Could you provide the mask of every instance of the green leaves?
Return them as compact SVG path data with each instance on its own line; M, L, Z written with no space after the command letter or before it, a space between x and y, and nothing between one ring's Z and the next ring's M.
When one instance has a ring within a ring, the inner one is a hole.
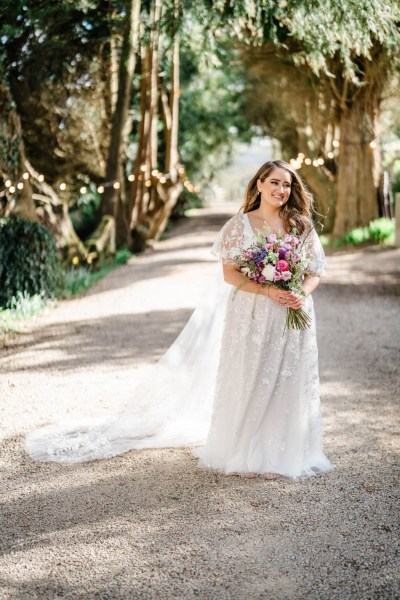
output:
M56 247L53 237L41 224L14 217L0 220L0 306L5 307L12 302L12 298L22 294L30 296L39 295L43 297L53 297L60 283L61 271Z

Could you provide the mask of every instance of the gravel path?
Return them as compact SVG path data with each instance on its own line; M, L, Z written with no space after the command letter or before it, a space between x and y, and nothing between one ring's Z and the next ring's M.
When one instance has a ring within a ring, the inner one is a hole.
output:
M200 470L187 449L134 451L110 460L70 466L34 463L23 451L23 436L29 429L74 414L105 414L118 409L129 395L136 365L154 362L172 342L188 318L212 271L209 248L217 230L230 215L227 207L196 211L196 216L181 223L166 240L155 245L157 249L116 270L80 298L64 302L31 324L24 333L2 340L0 389L1 445L1 514L0 599L32 600L57 598L95 600L166 599L303 600L386 600L400 598L398 550L398 514L396 474L398 407L398 348L400 339L398 250L366 250L339 253L329 257L329 271L314 296L317 310L321 381L326 453L336 466L334 472L302 482L248 480L235 476L227 477Z

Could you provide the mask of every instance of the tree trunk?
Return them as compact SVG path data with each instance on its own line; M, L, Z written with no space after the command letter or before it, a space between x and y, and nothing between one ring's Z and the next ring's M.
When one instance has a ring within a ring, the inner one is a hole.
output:
M340 238L353 228L366 225L378 216L378 206L377 199L381 169L379 148L373 148L369 145L375 139L376 118L375 111L368 112L366 103L361 101L355 101L351 107L341 111L340 120L340 141L338 162L336 215L333 235Z
M18 187L14 194L9 197L5 209L5 214L13 214L29 220L37 220L34 202L32 196L32 188L29 180L22 177L26 171L25 166L26 160L25 147L22 134L22 129L20 117L16 111L10 92L6 84L2 83L0 86L0 112L3 122L3 133L0 169L2 177L10 177L15 188L17 186L17 182L24 187L20 190Z
M69 214L67 205L60 199L52 187L45 182L39 181L39 175L27 160L26 168L36 190L33 194L33 199L38 206L36 212L39 221L51 232L55 239L57 247L60 251L64 260L71 260L74 256L78 256L81 260L86 261L87 255L87 251L75 231Z
M162 94L163 119L164 123L166 154L165 170L168 176L168 180L164 185L159 183L157 187L157 194L154 200L154 205L149 216L149 227L148 238L158 238L164 230L167 224L173 209L183 188L178 171L178 163L179 159L178 148L179 116L180 78L180 49L179 34L176 30L174 39L172 60L171 67L171 90L168 104L165 89Z
M133 233L139 225L146 229L147 213L150 202L150 196L155 194L154 183L158 180L151 174L157 163L157 118L158 96L159 48L160 37L157 25L161 17L161 0L154 0L152 16L152 23L149 44L142 47L142 60L141 103L140 102L141 117L139 133L138 147L135 164L135 177L131 192L130 211L130 226ZM145 185L147 181L152 182L151 187Z
M312 166L303 166L299 174L306 181L316 200L316 210L319 215L316 215L316 221L320 222L323 226L324 232L328 232L332 231L335 217L336 183L330 173L324 174L320 168L316 169Z
M126 210L123 162L122 158L123 136L126 121L128 117L133 77L136 63L136 55L138 39L140 8L140 0L130 0L127 13L125 33L122 45L118 79L118 94L113 117L106 171L106 181L111 182L118 182L119 186L115 189L112 184L106 187L102 201L100 212L102 216L109 215L114 216L116 227L116 238L117 246L128 243L129 235L129 229L126 217Z

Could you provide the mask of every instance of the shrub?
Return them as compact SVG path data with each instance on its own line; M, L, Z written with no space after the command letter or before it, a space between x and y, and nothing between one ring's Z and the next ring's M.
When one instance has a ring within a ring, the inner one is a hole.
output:
M381 243L387 240L393 236L395 228L394 221L387 218L383 217L372 221L369 225L369 236L371 241Z
M45 297L54 297L60 284L61 271L55 241L49 232L40 224L13 216L0 220L0 306L8 307L12 299L20 294L31 296L38 295Z

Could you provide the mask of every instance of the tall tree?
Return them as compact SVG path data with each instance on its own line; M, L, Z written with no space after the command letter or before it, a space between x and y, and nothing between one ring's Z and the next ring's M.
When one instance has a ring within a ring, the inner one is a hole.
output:
M317 146L319 134L314 142L315 154L334 152L333 162L320 167L321 172L336 180L336 190L334 234L341 237L349 228L366 224L377 215L377 190L380 179L380 163L377 125L383 90L393 70L399 66L400 29L400 5L394 0L359 1L347 0L314 0L310 2L294 0L252 0L244 2L214 0L211 5L233 29L240 44L256 47L268 46L276 50L276 57L304 72L315 92L314 107L321 92L330 97L328 107L333 107L335 117L330 126L330 140L339 143L338 147ZM281 68L278 61L275 76L279 80ZM279 104L279 97L272 104ZM335 139L332 137L333 126Z
M118 184L109 186L105 190L101 206L101 213L114 216L116 225L117 246L129 242L129 225L127 221L124 165L123 160L127 142L127 124L132 94L132 83L135 69L138 46L140 10L140 0L128 0L126 8L126 16L124 24L122 46L119 61L119 66L117 90L117 98L112 115L112 123L106 169L106 180Z

